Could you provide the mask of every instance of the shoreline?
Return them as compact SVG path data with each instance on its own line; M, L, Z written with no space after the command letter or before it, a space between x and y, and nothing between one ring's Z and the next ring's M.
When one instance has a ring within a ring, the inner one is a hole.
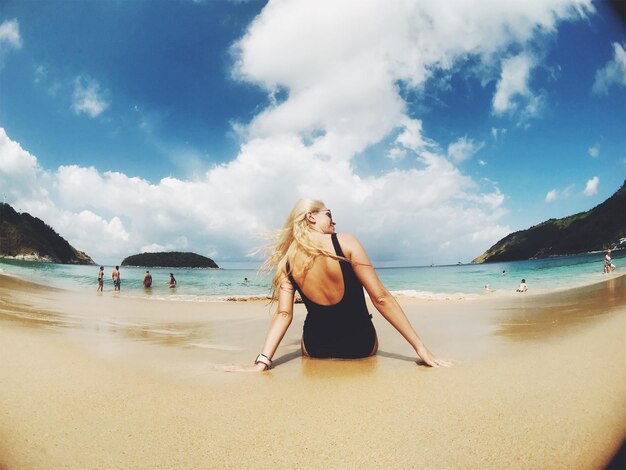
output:
M0 393L0 468L277 468L366 467L478 468L604 468L626 436L626 276L622 275L583 288L552 294L440 302L404 298L398 299L427 346L439 355L455 361L451 369L432 369L417 365L411 347L371 308L380 343L379 355L359 361L314 360L302 358L299 348L304 308L296 304L294 320L275 357L276 368L264 374L223 373L219 364L251 362L261 345L271 316L266 301L187 303L69 292L0 275L0 347L3 359Z
M543 290L534 288L525 293L518 293L513 288L507 289L481 290L472 293L464 292L449 293L445 292L418 291L407 289L390 290L391 294L398 299L408 301L445 302L464 301L473 302L487 299L510 300L522 296L531 297L560 294L573 290L583 289L598 284L622 277L626 274L619 272L604 275L600 278L593 274L572 285L560 285L547 290ZM255 302L259 301L268 302L272 299L268 293L225 294L202 294L180 293L180 287L173 291L166 286L154 286L148 290L138 285L129 288L123 279L123 290L119 293L115 292L110 288L105 290L101 295L108 295L140 300L192 303ZM86 296L91 295L96 285L87 287L83 285L70 287L56 284L45 286L64 291ZM29 281L21 275L4 272L0 268L0 277L5 276L44 286L37 281ZM301 302L296 296L296 304ZM365 295L369 302L367 291Z
M513 296L521 278L527 279L530 290L528 296L581 287L596 282L603 282L605 278L621 275L621 269L607 275L602 273L601 260L583 255L575 255L575 262L566 261L553 263L549 259L546 266L541 262L515 262L497 267L484 267L467 265L431 268L382 268L379 274L386 287L398 298L415 298L433 301L446 301L456 299L475 300L486 296L507 297ZM143 289L143 278L145 268L128 268L122 274L122 296L128 296L199 302L256 300L266 298L270 290L268 277L253 270L231 269L194 269L182 270L175 275L180 284L172 291L166 283L168 268L155 268L155 281L151 289ZM0 261L0 273L12 273L43 283L74 291L81 290L87 293L96 288L96 275L89 267L51 264L47 268L41 263L30 263L7 260L5 264ZM112 290L109 277L105 276L105 296ZM506 267L506 276L500 274Z

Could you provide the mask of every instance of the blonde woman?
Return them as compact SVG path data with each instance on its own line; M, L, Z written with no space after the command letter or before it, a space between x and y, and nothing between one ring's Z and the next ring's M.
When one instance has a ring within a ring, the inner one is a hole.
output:
M429 366L450 366L449 362L435 357L421 341L399 304L380 281L364 249L355 236L348 234L335 234L331 211L320 200L301 199L295 205L282 228L278 233L264 267L276 271L273 280L273 298L278 300L278 307L266 337L264 345L252 366L235 366L227 369L242 371L265 371L272 367L272 359L293 318L294 292L299 291L307 309L301 345L303 355L307 357L352 359L367 357L376 354L378 347L376 332L366 305L363 286L368 293L375 307L399 332L411 345L422 360Z

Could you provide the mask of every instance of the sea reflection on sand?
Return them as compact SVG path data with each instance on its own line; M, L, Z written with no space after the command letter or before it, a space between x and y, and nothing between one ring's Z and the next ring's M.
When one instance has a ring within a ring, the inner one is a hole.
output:
M583 325L591 321L598 316L607 315L617 312L623 312L626 305L626 276L608 278L607 281L571 290L537 296L528 296L521 294L515 305L501 309L505 314L496 333L517 341L541 338L556 335L565 334L569 329Z
M8 303L2 300L0 304L0 319L20 323L25 325L56 329L79 329L88 334L95 333L105 336L114 336L143 342L166 345L183 346L212 347L202 342L213 336L210 322L187 322L183 323L146 321L142 322L133 322L101 318L96 318L86 315L75 315L38 308L30 304L15 302Z
M85 344L89 350L106 357L133 356L151 363L151 367L170 368L200 376L212 367L217 371L220 365L232 363L250 363L261 345L271 319L270 307L266 301L202 303L156 301L126 297L116 294L104 295L77 293L48 288L15 278L3 276L0 286L0 320L60 332ZM604 282L580 288L548 294L522 294L505 299L494 299L431 302L400 299L407 314L422 337L433 350L459 363L482 357L507 344L556 336L586 324L595 318L623 310L626 305L626 276L614 276ZM377 357L358 361L324 361L303 359L300 350L300 339L305 312L302 305L297 305L294 320L275 357L275 365L297 367L302 375L311 377L320 375L369 374L384 362L386 370L401 368L417 361L413 351L378 314L373 318L381 340Z

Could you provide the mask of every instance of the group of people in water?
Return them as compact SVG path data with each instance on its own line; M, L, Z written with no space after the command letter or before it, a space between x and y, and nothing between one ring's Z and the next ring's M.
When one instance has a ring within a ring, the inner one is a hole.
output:
M152 276L149 271L148 269L144 275L144 279L143 284L145 289L152 287ZM168 285L169 283L169 288L175 288L177 284L177 282L173 274L174 273L169 273L169 278Z
M111 276L115 292L119 292L121 285L121 277L120 270L119 266L115 266L112 272ZM104 284L104 267L100 266L97 279L98 283L97 292L102 292ZM148 269L144 275L143 284L144 288L148 289L152 287L153 279ZM174 288L177 286L177 282L173 274L174 273L169 273L169 279L168 283L170 288Z

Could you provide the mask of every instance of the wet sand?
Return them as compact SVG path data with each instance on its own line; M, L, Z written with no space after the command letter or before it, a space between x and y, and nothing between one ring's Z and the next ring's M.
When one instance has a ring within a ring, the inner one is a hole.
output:
M260 350L271 313L266 302L179 302L136 299L115 294L77 293L43 287L0 275L0 469L235 468L568 468L604 468L626 437L626 276L613 276L605 282L568 292L475 300L426 301L399 299L426 344L436 353L456 363L451 369L431 369L417 364L408 344L372 309L381 347L377 357L356 361L304 360L298 350L305 309L297 304L294 321L275 357L276 368L264 374L224 373L218 367L228 363L249 363Z

